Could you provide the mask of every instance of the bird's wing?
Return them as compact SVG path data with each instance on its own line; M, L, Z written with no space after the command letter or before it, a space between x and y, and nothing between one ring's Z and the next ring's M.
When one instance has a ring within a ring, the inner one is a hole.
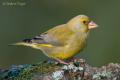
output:
M29 42L41 44L48 44L54 46L60 46L65 45L67 41L73 33L72 31L67 28L69 27L66 27L66 24L62 24L64 25L60 25L53 28L35 37L31 39L26 39L23 41L28 42Z

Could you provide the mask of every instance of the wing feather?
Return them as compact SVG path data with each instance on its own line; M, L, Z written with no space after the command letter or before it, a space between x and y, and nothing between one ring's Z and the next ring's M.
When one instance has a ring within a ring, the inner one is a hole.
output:
M35 37L29 40L28 42L36 43L41 44L49 44L55 46L60 46L65 45L70 37L73 33L67 26L66 24L62 24L64 25L60 25L53 28ZM26 41L25 39L24 41Z

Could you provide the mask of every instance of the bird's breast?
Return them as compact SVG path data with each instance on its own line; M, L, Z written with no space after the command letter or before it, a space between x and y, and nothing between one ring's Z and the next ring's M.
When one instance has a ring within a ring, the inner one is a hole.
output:
M86 42L81 42L77 41L73 44L67 45L66 48L67 48L66 51L68 54L71 53L71 55L74 55L80 52L81 52L81 51L84 47Z

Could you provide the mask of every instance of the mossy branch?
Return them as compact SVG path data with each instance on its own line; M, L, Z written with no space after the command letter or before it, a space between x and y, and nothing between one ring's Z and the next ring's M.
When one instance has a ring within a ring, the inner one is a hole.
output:
M101 68L96 67L92 67L88 64L84 61L86 60L80 59L75 59L71 61L69 65L63 65L56 63L52 61L42 62L37 64L27 65L29 64L21 65L17 65L19 66L14 65L12 66L8 69L0 69L0 80L120 80L120 64L116 63L117 64L111 63L110 64L100 67Z

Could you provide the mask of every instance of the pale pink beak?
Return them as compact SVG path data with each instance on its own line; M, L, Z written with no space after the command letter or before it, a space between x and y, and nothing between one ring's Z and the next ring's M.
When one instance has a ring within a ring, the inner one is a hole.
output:
M89 21L88 28L89 29L93 29L99 26L94 22L92 20L90 23Z

